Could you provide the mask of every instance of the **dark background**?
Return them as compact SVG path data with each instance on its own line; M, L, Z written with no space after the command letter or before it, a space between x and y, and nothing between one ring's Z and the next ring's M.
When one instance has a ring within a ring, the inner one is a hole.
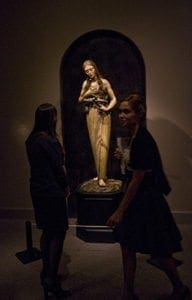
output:
M33 210L29 190L29 170L24 143L33 125L34 117L34 112L37 106L44 102L51 102L57 107L60 117L61 101L63 94L63 83L61 87L60 69L63 65L63 56L72 44L85 34L97 30L110 30L121 33L133 42L139 50L145 62L147 118L147 125L158 143L166 171L172 187L172 191L168 198L171 209L182 216L192 211L192 187L191 183L192 173L192 144L191 140L192 132L191 120L192 104L191 98L192 92L191 78L192 62L192 0L159 1L121 0L117 1L107 0L80 0L43 0L39 1L1 0L0 5L0 142L0 212L2 217L6 216L7 211L13 216L24 215ZM116 63L116 55L105 64L108 51L102 50L104 60L96 61L103 75L111 81L114 90L119 97L119 91L123 91L120 86L122 78L129 72L127 67L124 75L119 69L115 70L113 63L119 68L121 64ZM68 78L68 74L65 75L65 89L69 83L76 90L72 101L76 101L83 78L81 71L82 58L75 67L75 71L78 76L72 76L72 83ZM62 141L61 120L59 116L58 132ZM75 62L70 59L71 73ZM80 50L86 46L82 40Z

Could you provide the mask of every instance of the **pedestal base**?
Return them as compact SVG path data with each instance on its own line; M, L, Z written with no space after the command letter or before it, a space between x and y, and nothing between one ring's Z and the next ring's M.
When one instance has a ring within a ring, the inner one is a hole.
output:
M32 249L27 249L23 251L19 252L18 252L15 254L18 259L24 264L30 263L40 259L42 258L42 254L40 250L34 247L30 248Z
M95 226L94 227L90 226L82 226L76 229L77 238L78 237L87 242L91 242L95 243L99 242L100 243L115 243L114 237L113 234L113 230L109 228L106 226L101 227Z
M77 193L77 224L76 233L79 238L87 242L100 242L113 243L115 242L113 234L113 230L109 227L105 225L107 220L112 214L118 206L119 202L122 199L121 184L119 190L115 192L82 192L82 189L79 189Z

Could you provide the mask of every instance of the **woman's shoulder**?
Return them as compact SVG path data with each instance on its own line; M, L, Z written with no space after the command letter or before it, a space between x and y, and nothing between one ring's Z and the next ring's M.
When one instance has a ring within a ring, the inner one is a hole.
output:
M146 126L140 126L138 132L138 136L142 139L150 140L154 142L155 141L152 135L148 129L147 130Z
M141 147L145 147L143 146L149 147L153 147L153 148L155 147L156 149L157 145L156 142L152 135L145 126L141 126L138 131L135 139L136 140L136 144L140 146Z
M41 131L43 132L32 133L28 138L26 141L26 144L31 145L35 145L33 144L40 145L44 145L49 143L53 143L57 140L45 132Z
M35 133L34 132L33 138L40 141L41 140L51 140L51 136L47 133L43 131Z

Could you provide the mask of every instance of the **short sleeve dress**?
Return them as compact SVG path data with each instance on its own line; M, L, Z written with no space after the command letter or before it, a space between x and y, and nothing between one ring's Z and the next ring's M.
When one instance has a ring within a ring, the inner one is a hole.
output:
M30 166L30 189L35 216L37 227L40 229L67 229L68 225L67 206L64 191L68 184L64 163L64 153L62 147L57 138L55 138L42 132L36 133L30 135L26 142L26 146L28 158Z
M181 234L175 222L167 202L164 195L167 195L171 189L165 175L157 145L150 133L145 127L140 127L132 144L130 154L130 165L133 170L147 170L146 174L135 197L124 214L122 221L114 230L114 234L117 242L135 252L148 253L152 255L161 257L168 256L175 252L182 251L181 242Z

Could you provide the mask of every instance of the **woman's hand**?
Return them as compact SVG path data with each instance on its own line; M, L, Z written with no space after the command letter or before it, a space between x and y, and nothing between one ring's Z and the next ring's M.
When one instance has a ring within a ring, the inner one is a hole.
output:
M64 194L66 198L68 198L70 194L70 189L68 185L64 190Z
M111 217L107 220L106 225L112 227L113 227L117 225L121 222L123 215L123 211L122 211L118 209L111 215Z
M118 148L116 148L114 152L114 157L119 160L122 159L123 155L122 151Z

